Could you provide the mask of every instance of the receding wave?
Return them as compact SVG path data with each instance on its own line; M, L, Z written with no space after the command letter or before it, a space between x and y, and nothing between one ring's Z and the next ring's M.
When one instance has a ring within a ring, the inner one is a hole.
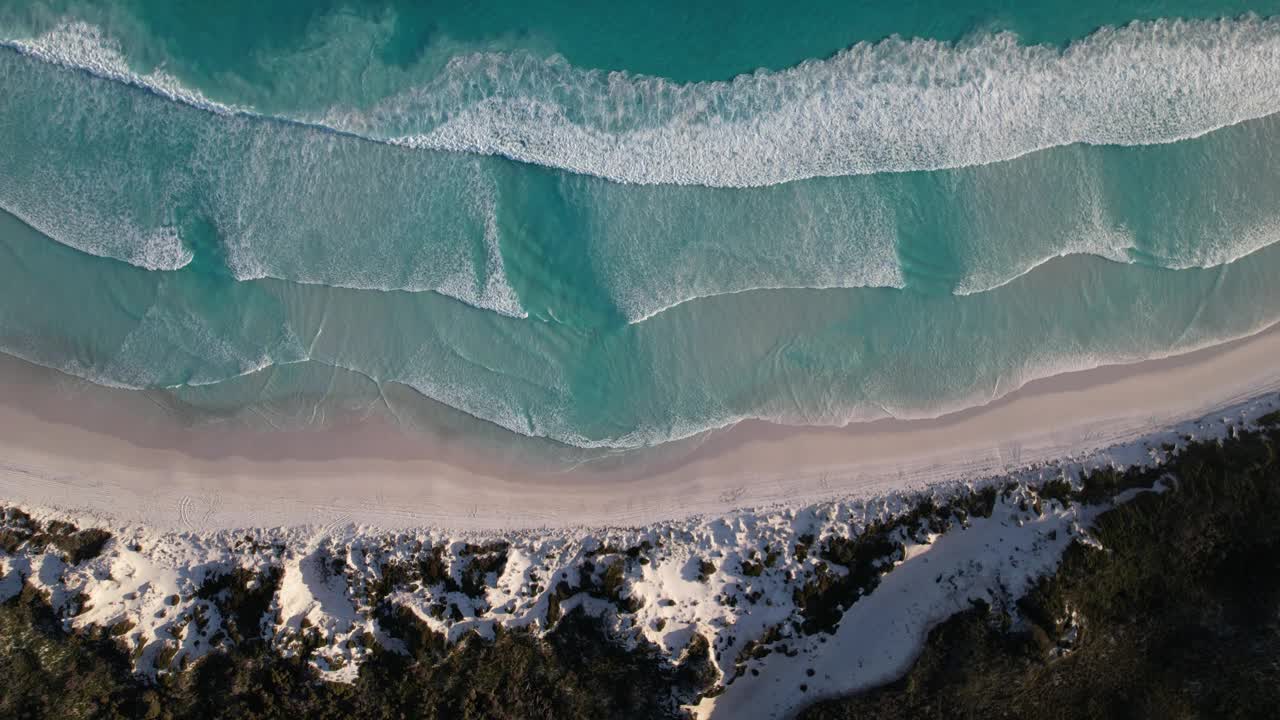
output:
M410 150L294 122L280 122L188 92L162 72L130 76L124 57L91 27L68 26L16 52L0 52L0 82L9 94L0 109L0 206L59 243L151 270L175 270L193 263L245 280L268 278L345 288L438 293L501 315L539 318L583 328L643 322L693 299L771 288L910 288L966 296L1000 287L1054 257L1089 254L1120 262L1177 269L1223 265L1275 241L1280 167L1275 151L1280 115L1244 122L1186 142L1114 151L1077 144L1031 154L1010 162L923 173L889 173L823 178L744 189L618 184L591 175L557 172L476 154ZM1247 19L1187 25L1203 34L1214 28L1265 35L1272 21ZM1100 33L1131 35L1169 23L1153 23ZM1083 52L1079 43L1060 55Z
M149 90L165 98L222 114L252 114L252 108L218 103L206 97L199 91L186 87L178 79L162 70L139 75L130 69L129 62L116 41L96 26L83 22L75 21L65 23L36 38L10 38L0 41L5 45L40 60L86 71L103 78Z
M385 395L384 385L392 382L408 388L430 402L438 402L472 417L526 437L546 439L578 449L631 450L680 440L750 420L761 420L782 425L839 427L885 419L914 420L932 419L993 402L1036 380L1107 366L1162 359L1224 344L1261 332L1280 321L1277 316L1241 318L1229 329L1204 327L1194 320L1164 349L1141 349L1135 346L1092 351L1077 347L1066 347L1060 355L1042 352L1011 359L1010 368L990 374L987 385L967 388L956 385L946 394L928 401L876 399L847 400L828 397L814 406L798 405L795 397L782 399L762 397L757 407L670 418L604 438L572 426L567 417L538 417L512 397L481 398L463 381L446 381L426 376L378 377L359 367L329 358L321 359L291 354L277 361L268 357L240 358L242 367L221 377L203 377L165 386L147 382L142 361L119 363L110 368L91 368L72 358L56 358L9 347L0 348L0 352L108 387L122 389L183 391L195 388L205 396L225 384L293 366L313 365L349 372L367 381L375 389L364 397L325 396L335 388L314 387L272 388L256 397L233 402L215 401L210 405L234 407L237 412L256 413L258 403L273 403L286 396L309 394L315 404L306 417L272 417L274 427L314 426L319 409L327 401L346 408L380 405L395 414ZM119 373L130 375L129 369L143 372L123 380ZM209 349L220 353L223 345L215 341Z
M268 278L353 289L431 291L510 317L536 317L581 327L641 322L690 300L766 288L908 287L946 294L976 294L1002 285L1053 257L1083 254L1174 269L1222 265L1274 241L1280 170L1275 151L1280 115L1242 123L1188 142L1114 151L1076 144L1001 163L927 173L896 173L815 179L759 188L731 189L660 185L626 185L469 154L411 151L312 128L233 113L208 112L15 53L0 52L0 82L9 93L0 108L0 206L59 243L151 270L172 270L192 264L242 280Z
M94 258L40 238L31 229L0 227L0 256L7 279L0 287L0 350L105 385L173 391L200 387L191 403L243 409L276 398L319 396L338 406L367 407L378 402L383 386L391 382L509 431L580 447L625 448L659 444L751 417L798 425L834 425L883 417L924 418L986 402L1039 377L1100 365L1167 356L1245 336L1277 322L1280 288L1274 281L1280 250L1276 243L1220 268L1173 271L1080 257L1056 260L992 291L964 296L863 289L755 291L689 302L642 322L603 333L465 310L434 293L383 293L263 280L244 282L203 278L189 270L161 274ZM327 378L280 371L309 364L346 369L371 381L358 398L333 388ZM221 391L225 382L244 377L236 390Z
M754 187L813 177L964 167L1010 159L1036 150L1073 143L1135 145L1175 142L1280 110L1280 20L1247 17L1218 20L1157 20L1101 29L1065 48L1021 45L1012 33L981 34L959 43L893 37L877 43L860 43L827 59L809 61L787 70L742 76L730 82L675 83L664 79L573 67L561 59L518 53L480 53L456 57L432 80L363 111L336 107L320 116L290 119L407 147L493 155L627 183ZM215 102L164 73L134 74L117 48L93 26L72 22L36 39L7 39L8 45L33 56L147 88L167 98L224 114L249 110Z

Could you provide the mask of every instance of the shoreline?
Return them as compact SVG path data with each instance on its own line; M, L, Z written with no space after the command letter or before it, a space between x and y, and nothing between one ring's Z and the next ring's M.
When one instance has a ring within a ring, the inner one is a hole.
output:
M1066 373L1034 381L990 403L928 420L880 420L833 428L787 427L753 419L705 434L658 459L610 456L569 469L537 469L510 458L490 459L454 440L410 435L380 419L320 430L264 432L208 427L188 428L138 420L154 407L145 394L111 391L16 359L0 363L0 498L174 530L213 530L257 527L361 525L385 530L429 526L467 532L586 527L627 527L749 508L801 505L836 498L867 497L998 475L1023 466L1076 458L1280 388L1280 329L1278 325L1242 339L1172 357Z
M143 688L161 672L180 672L212 651L242 663L237 647L217 640L251 594L215 593L231 577L266 591L278 611L265 631L282 660L299 647L299 632L312 633L306 663L312 679L363 688L390 669L371 653L371 642L421 658L411 639L428 633L448 649L478 636L480 652L500 651L500 628L537 644L559 631L574 612L597 628L588 638L570 632L570 642L600 643L633 636L652 650L659 666L698 668L687 684L675 684L682 707L699 719L788 717L813 701L845 697L882 686L911 671L936 626L974 609L975 598L997 613L1016 613L1027 593L1079 544L1098 546L1096 519L1145 494L1181 494L1186 461L1198 468L1210 444L1237 437L1221 457L1253 458L1275 439L1278 396L1261 397L1065 464L1030 468L982 483L935 488L926 495L830 501L802 508L772 508L660 523L641 529L604 528L507 534L473 546L473 537L432 528L384 532L350 525L330 531L301 527L185 532L94 519L50 507L0 507L0 526L11 544L0 556L0 604L43 605L75 633L98 638L123 627L114 651ZM843 542L866 534L890 544L880 561L828 555ZM849 567L878 568L873 580L860 574L832 583L825 562L832 559ZM1114 463L1128 463L1132 471L1105 481L1091 491L1087 473ZM1060 651L1076 650L1073 624L1044 629ZM219 611L211 625L189 620L211 603ZM443 567L475 584L452 587L438 574ZM541 584L544 577L563 577L554 590ZM1066 494L1048 486L1061 478L1070 486ZM852 673L815 672L815 668L854 668ZM476 563L493 572L479 580Z

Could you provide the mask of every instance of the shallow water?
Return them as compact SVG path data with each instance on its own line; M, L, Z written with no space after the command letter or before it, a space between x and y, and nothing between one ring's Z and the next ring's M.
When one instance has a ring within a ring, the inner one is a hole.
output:
M1247 335L1280 319L1279 240L1280 24L1232 3L1111 4L1091 10L1064 3L998 3L958 12L951 3L844 4L834 12L789 15L758 2L728 10L671 9L664 32L650 6L598 16L590 9L449 8L253 3L206 18L201 3L0 3L0 274L0 350L105 385L156 391L208 418L268 416L273 426L309 426L341 410L388 411L410 426L457 425L453 410L513 432L585 449L656 446L747 418L823 426L887 416L925 418L987 401L1039 376L1181 352Z

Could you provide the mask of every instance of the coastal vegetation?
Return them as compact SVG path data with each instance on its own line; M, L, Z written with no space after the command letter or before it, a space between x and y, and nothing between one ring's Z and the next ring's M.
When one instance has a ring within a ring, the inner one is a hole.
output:
M388 562L362 592L381 630L356 639L368 649L351 683L327 681L315 667L321 636L304 622L291 654L268 642L272 602L282 580L275 570L211 572L195 592L194 624L220 623L208 654L164 672L139 674L124 638L132 626L70 626L47 592L28 582L0 607L0 717L185 718L219 717L678 718L681 706L724 691L723 682L749 682L758 661L775 652L790 655L796 638L833 632L847 609L877 588L910 543L923 543L975 518L988 517L1011 489L989 484L942 502L923 500L906 512L848 535L797 536L790 550L768 545L733 564L745 580L785 570L788 562L814 565L795 585L796 627L773 626L736 649L733 678L720 678L712 661L719 649L697 634L675 659L634 632L623 637L579 602L562 611L562 604L579 594L628 614L640 607L626 580L658 550L648 544L625 548L602 546L584 553L576 578L538 578L535 587L546 592L545 630L496 626L488 636L472 631L451 642L393 596L417 584L446 586L479 602L510 560L505 543L463 546L451 560L441 546L423 547L414 563ZM826 698L800 712L804 720L937 716L1046 718L1267 716L1280 699L1280 418L1264 415L1258 429L1171 449L1164 464L1087 473L1074 483L1058 479L1041 483L1025 502L1028 514L1049 503L1101 504L1134 489L1151 489L1099 514L1088 542L1072 542L1057 568L1009 606L979 601L935 627L903 678L844 698ZM15 508L3 509L0 551L50 550L70 565L88 562L111 537L59 521L41 522ZM693 559L689 577L699 584L720 572L710 560ZM156 668L169 668L177 648L168 646L155 658Z
M499 629L491 641L472 635L451 648L407 610L383 617L383 628L405 648L403 653L376 647L353 684L322 682L308 664L309 652L284 658L243 628L226 648L202 658L185 671L165 674L152 683L132 673L129 656L108 632L66 631L45 597L28 586L19 596L0 606L0 672L7 678L0 692L0 716L18 718L409 718L676 718L679 704L693 700L713 682L706 640L694 640L678 664L669 663L650 646L629 647L610 636L602 621L577 609L567 614L545 635ZM248 617L260 611L259 596L222 593L221 607L232 617Z
M1280 443L1280 413L1262 418L1270 427L1222 441L1191 444L1162 469L1129 475L1128 480L1158 472L1169 478L1172 488L1162 493L1145 493L1099 516L1092 531L1102 548L1077 542L1069 547L1057 572L1043 579L1017 603L1017 618L981 602L935 627L914 666L900 680L852 697L821 702L799 715L804 720L941 717L968 718L1273 718L1280 701ZM1124 474L1096 473L1076 497L1090 502L1127 483Z
M61 553L65 561L74 565L96 557L110 538L110 533L96 528L81 530L74 525L64 521L53 521L43 524L35 520L28 514L16 508L0 508L0 550L11 555L24 543L29 550L38 551L50 546Z

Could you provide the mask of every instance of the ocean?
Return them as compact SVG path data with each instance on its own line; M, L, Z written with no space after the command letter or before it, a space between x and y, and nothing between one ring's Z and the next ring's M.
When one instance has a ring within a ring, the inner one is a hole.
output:
M0 351L102 385L146 392L187 422L239 422L270 429L315 427L351 414L380 413L413 430L471 433L489 443L540 443L560 449L615 452L662 445L752 418L800 426L935 416L983 404L1042 376L1187 352L1258 332L1280 318L1280 16L1280 2L845 2L794 7L760 0L709 4L309 2L2 2L0 20Z

